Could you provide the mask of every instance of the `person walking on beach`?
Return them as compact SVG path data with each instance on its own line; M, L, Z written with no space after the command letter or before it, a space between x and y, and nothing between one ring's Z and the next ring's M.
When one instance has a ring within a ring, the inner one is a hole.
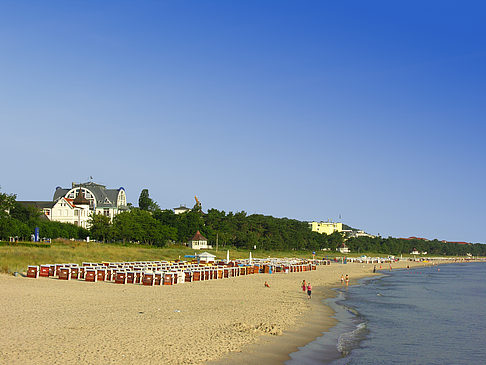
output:
M305 293L307 285L305 280L303 280L302 285L302 289L304 293Z
M347 287L349 283L349 277L347 273L345 278L346 284Z
M312 285L311 287L310 281L307 286L307 291L308 299L311 299L312 289Z
M342 273L341 278L341 284L344 284L344 276Z
M376 273L376 264L373 269L373 273Z

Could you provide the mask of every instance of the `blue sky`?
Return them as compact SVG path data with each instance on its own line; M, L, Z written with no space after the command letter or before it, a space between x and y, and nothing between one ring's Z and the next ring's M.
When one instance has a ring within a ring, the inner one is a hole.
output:
M125 186L129 201L137 204L141 189L146 188L162 208L173 208L182 203L192 207L195 193L204 207L309 220L341 219L349 225L386 236L415 236L486 243L486 189L486 149L484 141L486 130L486 44L485 5L480 1L138 1L23 1L0 2L0 55L1 191L17 194L19 200L51 200L56 186L69 187L72 181L85 181L91 176L110 187Z

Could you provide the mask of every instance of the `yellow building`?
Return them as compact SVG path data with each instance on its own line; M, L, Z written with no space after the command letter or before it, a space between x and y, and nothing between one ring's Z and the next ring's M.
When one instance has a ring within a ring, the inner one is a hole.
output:
M339 222L331 222L327 221L329 222L309 222L309 225L312 231L329 235L335 232L342 232L343 230L343 224Z

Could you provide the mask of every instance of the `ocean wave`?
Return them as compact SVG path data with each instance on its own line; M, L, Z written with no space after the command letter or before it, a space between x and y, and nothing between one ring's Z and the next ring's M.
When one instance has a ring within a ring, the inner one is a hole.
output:
M343 355L341 356L346 356L352 350L357 347L360 342L365 338L368 332L368 328L367 327L366 322L360 322L357 326L353 331L343 333L339 336L337 344L337 350Z
M341 304L342 307L349 312L355 316L360 316L359 312L354 308L343 304Z

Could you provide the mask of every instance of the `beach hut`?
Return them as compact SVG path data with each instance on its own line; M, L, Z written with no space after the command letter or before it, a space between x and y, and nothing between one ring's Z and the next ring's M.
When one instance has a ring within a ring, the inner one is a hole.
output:
M96 269L92 268L86 268L85 271L85 281L90 282L96 282L97 280L97 274Z
M142 281L142 273L141 269L137 271L135 271L134 283L140 284Z
M184 271L185 275L185 282L191 282L192 280L192 272L190 270L186 270Z
M143 275L142 284L145 286L154 286L155 280L154 273L150 271L146 271L148 272L144 272Z
M223 277L225 278L229 278L230 276L230 270L232 270L228 267L225 267L223 270Z
M31 265L33 266L28 266L27 275L27 277L32 278L38 278L39 276L39 266L37 266Z
M127 271L125 275L126 277L126 283L128 283L133 284L134 282L135 276L135 272L133 271Z
M59 278L61 280L70 280L71 278L71 271L70 267L62 267L61 269L60 267Z
M170 272L172 275L172 284L174 285L178 283L178 279L179 279L177 271L173 270L170 271Z
M164 275L164 285L173 285L174 281L174 273L170 272L166 272Z
M40 269L39 276L42 277L49 277L50 267L50 265L40 265Z
M185 273L182 271L178 270L176 275L177 277L177 283L184 283L185 281Z
M65 266L62 264L56 264L55 267L55 276L57 276L58 278L59 274L61 268Z
M124 271L117 271L115 277L115 283L118 284L126 284L127 280L127 273Z
M78 279L79 275L79 267L77 266L72 266L70 269L71 273L70 271L71 279Z
M154 273L154 285L161 285L162 281L162 274L163 276L162 272L158 271L157 271L155 272Z
M106 275L106 269L104 268L99 268L96 270L97 276L97 281L105 281Z
M113 275L113 271L110 267L106 268L106 275L105 280L108 281L112 281L113 278L112 273Z

